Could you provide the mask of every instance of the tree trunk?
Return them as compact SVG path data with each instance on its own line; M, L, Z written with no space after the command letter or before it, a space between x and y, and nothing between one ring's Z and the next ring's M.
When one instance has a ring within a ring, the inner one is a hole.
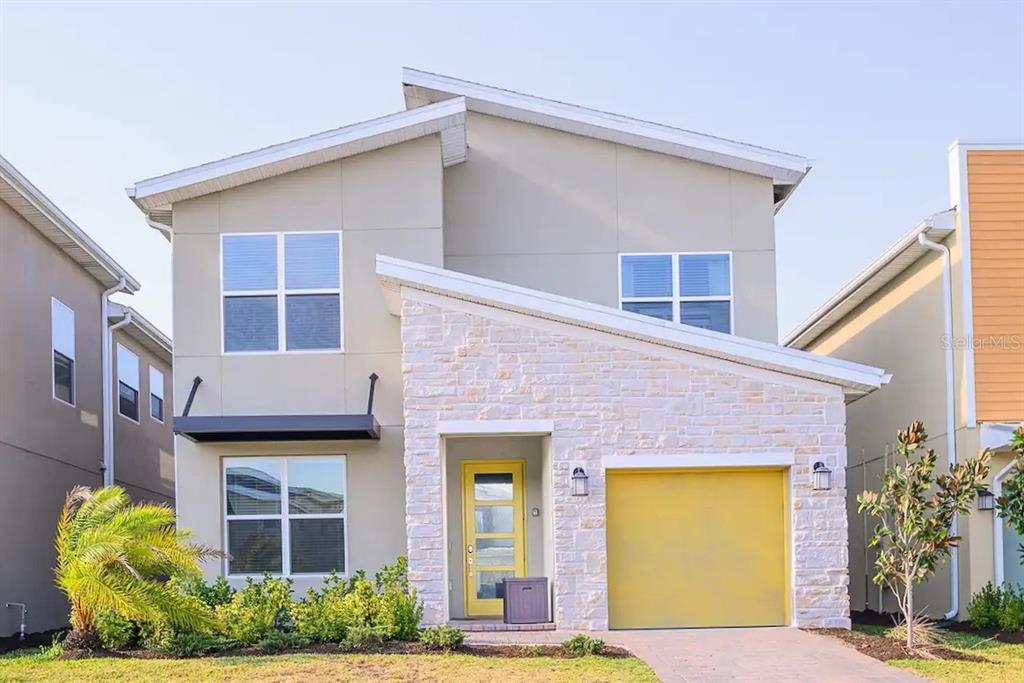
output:
M914 613L913 584L908 582L907 589L907 595L906 602L907 610L905 615L905 625L907 629L907 647L909 651L914 651L914 633L913 629L914 623Z

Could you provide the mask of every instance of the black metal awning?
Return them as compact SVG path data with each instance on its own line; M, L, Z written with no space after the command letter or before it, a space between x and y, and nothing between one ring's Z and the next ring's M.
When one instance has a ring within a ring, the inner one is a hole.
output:
M256 442L279 441L342 440L380 440L380 426L372 414L338 414L334 415L271 415L249 416L175 416L173 422L174 432L196 442Z

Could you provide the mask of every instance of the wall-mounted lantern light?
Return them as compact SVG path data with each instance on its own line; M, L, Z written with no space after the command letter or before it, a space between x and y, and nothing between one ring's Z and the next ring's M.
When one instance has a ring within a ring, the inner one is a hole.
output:
M994 494L985 487L978 492L977 499L977 510L993 510L995 506L995 501Z
M831 470L826 467L824 463L819 461L813 464L812 483L813 490L830 490L832 486L831 476L832 474Z
M588 476L583 468L578 466L573 469L571 478L572 496L587 496L589 492Z

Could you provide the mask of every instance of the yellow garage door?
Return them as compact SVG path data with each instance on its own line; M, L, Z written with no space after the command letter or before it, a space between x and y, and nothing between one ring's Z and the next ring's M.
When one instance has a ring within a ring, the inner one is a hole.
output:
M788 621L788 525L786 479L784 470L758 469L699 470L607 471L607 521L609 612L611 629L787 625Z

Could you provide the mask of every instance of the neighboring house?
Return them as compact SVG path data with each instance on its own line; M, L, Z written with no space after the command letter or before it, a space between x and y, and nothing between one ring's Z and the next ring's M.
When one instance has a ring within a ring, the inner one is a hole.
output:
M883 470L894 462L895 432L916 419L924 419L930 438L927 445L939 453L941 471L951 462L976 456L984 447L994 450L989 486L997 493L1012 457L1007 446L1013 428L1024 421L1024 144L956 143L950 147L950 201L953 208L925 219L787 336L785 345L854 361L882 365L894 374L888 388L848 406L848 504L851 550L851 607L892 610L895 605L872 584L874 553L865 542L874 523L857 512L856 494L865 488L877 488ZM959 553L921 588L915 600L931 617L964 618L969 597L988 581L1024 584L1024 571L1016 551L1022 540L990 510L976 510L958 526L963 539ZM947 250L949 291L947 295L944 279Z
M173 503L173 438L169 419L156 423L144 403L135 422L129 422L102 408L115 394L118 375L139 392L141 402L156 388L170 406L171 341L130 308L105 301L107 292L122 291L129 294L139 290L139 284L6 160L0 156L0 548L0 637L16 632L21 622L21 608L7 603L25 603L28 632L50 630L67 624L68 605L53 583L55 525L66 494L74 485L99 486L111 477L135 498ZM109 326L120 326L113 334L111 362L105 370L103 340ZM150 375L168 378L162 389L148 379ZM109 379L107 397L103 391L105 374Z
M778 347L776 336L774 214L809 170L801 157L417 71L405 70L406 111L136 183L128 192L153 225L173 240L178 522L231 557L207 565L207 573L234 581L268 572L292 577L300 593L331 571L373 570L407 552L411 583L425 604L425 623L500 616L505 577L547 576L553 626L569 629L774 624L848 627L844 401L873 391L887 380L882 370Z

